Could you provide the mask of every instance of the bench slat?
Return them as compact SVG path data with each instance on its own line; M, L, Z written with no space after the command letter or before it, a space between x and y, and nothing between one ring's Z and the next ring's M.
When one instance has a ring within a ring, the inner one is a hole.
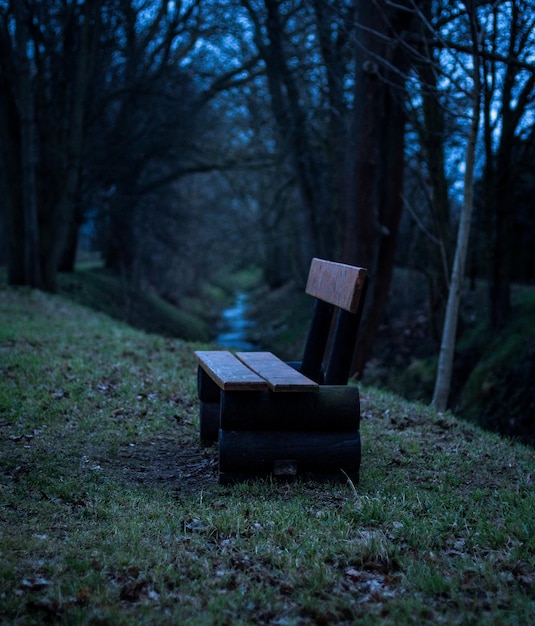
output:
M196 351L195 355L200 365L213 379L221 389L226 390L238 391L243 390L263 390L267 389L267 384L265 380L259 376L231 353L223 350L215 351Z
M357 312L360 298L366 275L366 269L343 264L314 258L311 263L306 289L307 294L353 313Z
M290 391L300 392L305 391L316 391L320 388L316 382L308 378L269 352L239 352L235 355L255 372L265 379L270 389L275 392Z

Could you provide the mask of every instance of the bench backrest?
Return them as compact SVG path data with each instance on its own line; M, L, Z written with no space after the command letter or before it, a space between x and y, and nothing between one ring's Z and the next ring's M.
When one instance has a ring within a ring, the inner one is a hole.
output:
M339 385L347 384L368 280L366 269L314 258L310 267L306 288L306 293L316 298L314 312L300 368L304 375L322 384ZM329 342L330 331L335 324L331 342Z

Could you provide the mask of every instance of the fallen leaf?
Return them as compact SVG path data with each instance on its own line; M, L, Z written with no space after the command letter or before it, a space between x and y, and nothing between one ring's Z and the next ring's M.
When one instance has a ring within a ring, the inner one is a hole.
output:
M294 585L288 582L282 582L280 585L280 589L281 593L286 595L292 593L295 589Z
M89 602L91 594L91 590L86 587L82 587L84 588L79 589L76 596L76 604L80 605L81 606L86 606Z

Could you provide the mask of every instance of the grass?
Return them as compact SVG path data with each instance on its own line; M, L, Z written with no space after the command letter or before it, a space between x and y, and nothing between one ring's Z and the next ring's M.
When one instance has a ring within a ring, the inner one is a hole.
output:
M535 370L535 330L533 324L535 313L535 289L527 287L517 287L513 292L514 315L506 330L489 337L488 331L480 323L467 338L467 346L461 346L462 349L481 352L481 357L473 369L463 389L459 409L469 419L504 433L521 437L524 442L535 443L534 425L533 421L535 396L533 385L533 378Z
M206 318L206 301L204 305L196 298L183 298L179 306L174 306L153 293L135 289L99 265L93 263L87 264L73 273L59 274L58 279L58 292L72 300L125 322L139 329L158 334L190 340L207 340L209 336L209 329ZM204 299L209 300L208 293Z
M216 450L199 447L194 351L200 345L143 333L58 297L31 291L2 289L0 301L0 622L12 624L403 624L527 624L535 621L535 462L532 449L501 439L455 418L374 389L362 388L363 465L360 484L325 485L258 481L226 488L216 483Z

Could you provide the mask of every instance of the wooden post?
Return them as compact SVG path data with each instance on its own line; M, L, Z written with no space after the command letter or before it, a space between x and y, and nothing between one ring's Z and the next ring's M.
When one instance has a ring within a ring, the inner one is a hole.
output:
M358 320L356 315L347 311L340 309L337 316L336 324L330 356L325 375L324 385L344 385L348 382L357 333L358 327Z
M219 402L215 403L209 402L201 402L200 407L200 412L199 416L200 422L200 438L201 444L207 446L217 442L220 424L220 406Z
M333 305L320 300L316 300L314 308L314 312L305 347L300 370L302 374L322 384L321 376L322 364L326 347L334 309Z
M199 364L197 371L197 384L198 396L201 402L215 402L219 403L220 392L220 388L202 368Z
M324 381L324 384L332 385L347 384L351 371L354 350L359 327L361 321L364 299L368 286L369 280L367 274L363 280L360 297L358 301L356 311L339 310L334 335L329 361Z

